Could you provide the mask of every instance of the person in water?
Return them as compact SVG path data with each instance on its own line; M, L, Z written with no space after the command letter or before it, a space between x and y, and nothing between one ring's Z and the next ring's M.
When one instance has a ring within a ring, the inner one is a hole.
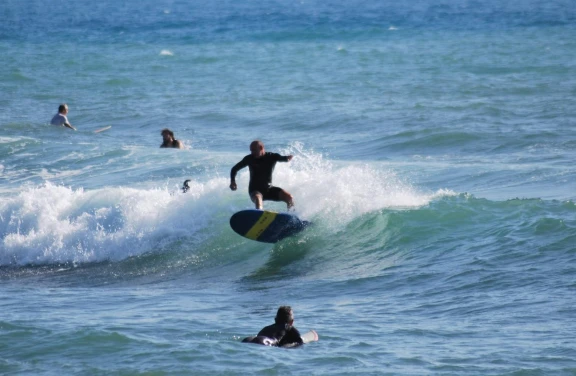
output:
M163 138L163 142L160 146L160 148L176 148L181 149L184 147L182 142L174 138L174 134L170 129L166 128L161 131L161 134Z
M283 156L276 153L266 152L263 143L258 140L254 140L250 145L251 154L246 156L231 169L230 178L231 178L230 189L233 191L237 190L237 185L235 179L238 171L248 166L250 171L249 194L251 199L254 203L256 209L263 210L263 200L282 201L286 203L289 210L294 206L292 195L283 189L272 185L272 175L277 162L287 162L292 160L293 155Z
M68 114L68 108L67 104L61 104L58 109L58 113L53 117L50 123L51 125L62 126L75 130L76 130L76 128L72 126L68 120L66 115Z
M304 342L298 330L293 326L294 318L293 312L291 306L279 306L275 319L275 323L265 327L259 332L257 336L247 337L242 340L242 342L260 344L269 346L286 347L293 347L302 345Z
M186 180L185 180L181 189L183 193L185 193L189 191L191 187L189 186L189 182L192 180L188 179Z

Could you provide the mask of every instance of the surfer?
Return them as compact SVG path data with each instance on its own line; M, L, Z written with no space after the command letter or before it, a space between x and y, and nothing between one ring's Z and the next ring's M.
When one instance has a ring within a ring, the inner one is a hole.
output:
M189 182L192 181L188 179L184 181L182 188L181 188L183 193L185 193L189 191L191 187L189 186Z
M265 152L264 144L260 140L255 140L250 145L251 154L246 156L231 169L231 180L230 189L234 191L238 189L235 179L238 171L248 166L250 171L249 194L252 201L254 202L256 209L263 210L263 200L282 201L286 203L289 211L294 205L292 195L283 189L278 187L272 186L272 175L277 162L287 162L293 159L292 155L285 156L275 153Z
M293 312L291 306L280 306L275 317L275 323L265 327L259 332L257 336L247 337L242 340L242 342L260 344L269 346L286 347L295 347L304 344L304 342L298 330L293 326L294 318Z
M60 126L64 126L71 129L76 130L76 128L71 125L68 120L66 115L68 114L68 108L67 104L61 104L58 109L58 113L53 117L50 123L52 125Z
M176 148L181 149L184 147L182 142L174 138L174 134L170 129L166 128L161 131L161 134L163 138L163 142L160 146L160 148Z

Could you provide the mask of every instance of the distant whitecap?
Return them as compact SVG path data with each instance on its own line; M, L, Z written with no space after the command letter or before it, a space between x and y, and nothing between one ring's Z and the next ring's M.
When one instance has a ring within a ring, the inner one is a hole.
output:
M174 53L172 51L168 50L162 50L160 53L161 56L174 56Z
M388 30L395 31L393 30L398 30L398 28L394 26L390 26Z

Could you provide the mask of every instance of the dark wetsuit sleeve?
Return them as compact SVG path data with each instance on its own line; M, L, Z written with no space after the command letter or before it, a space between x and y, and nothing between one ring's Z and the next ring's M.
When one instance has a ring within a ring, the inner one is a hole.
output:
M248 166L249 162L249 159L250 155L249 155L245 157L232 168L231 171L230 175L231 181L235 181L235 177L236 177L238 171Z
M300 333L295 327L291 327L287 332L282 338L278 346L295 345L302 345L303 343Z
M274 155L277 161L282 162L288 162L289 160L288 161L288 156L283 156L279 154L275 153L272 155Z

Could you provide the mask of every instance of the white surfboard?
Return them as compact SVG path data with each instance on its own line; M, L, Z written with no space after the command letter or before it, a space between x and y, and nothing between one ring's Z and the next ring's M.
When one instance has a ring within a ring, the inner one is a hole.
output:
M306 333L302 335L301 336L302 339L304 343L305 344L319 340L319 337L316 331L315 330L311 330Z
M93 133L99 133L107 130L111 128L111 126L108 126L101 128L94 131Z

